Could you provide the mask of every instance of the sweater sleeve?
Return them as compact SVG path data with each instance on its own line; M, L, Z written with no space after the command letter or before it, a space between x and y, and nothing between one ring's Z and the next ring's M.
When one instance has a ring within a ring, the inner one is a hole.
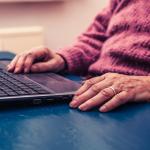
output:
M93 63L99 58L100 54L101 48L103 44L107 39L107 37L106 33L109 22L117 5L117 0L110 0L110 1L109 5L98 14L95 18L93 22L89 27L86 32L79 36L76 42L73 46L59 50L57 53L63 57L66 63L67 67L67 71L71 73L80 74L86 74L90 65Z

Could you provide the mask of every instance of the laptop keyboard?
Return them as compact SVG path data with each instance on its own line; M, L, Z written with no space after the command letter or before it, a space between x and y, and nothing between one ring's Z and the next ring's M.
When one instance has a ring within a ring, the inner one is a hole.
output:
M21 79L21 81L16 78L12 73L7 73L9 72L0 69L0 97L16 96L33 95L45 94L49 94L50 92L46 90L39 85L29 80Z

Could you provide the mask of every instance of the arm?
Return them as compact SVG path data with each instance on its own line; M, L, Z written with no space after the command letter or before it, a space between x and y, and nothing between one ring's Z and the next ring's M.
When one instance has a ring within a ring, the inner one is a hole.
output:
M72 73L83 74L84 74L88 71L88 67L97 60L100 54L100 51L103 44L107 39L107 35L106 33L109 22L118 3L117 0L111 0L111 1L108 7L106 8L100 13L96 16L94 21L87 30L87 31L80 36L79 37L77 41L72 47L60 50L58 53L58 54L62 56L66 62L67 66L67 70Z
M111 1L110 5L99 14L97 16L94 21L91 25L87 30L87 31L80 36L77 41L72 47L64 49L58 52L57 53L49 49L44 47L40 47L34 48L22 53L17 55L12 61L8 67L8 71L15 72L13 73L18 73L25 72L23 73L36 72L44 72L49 71L56 72L64 70L65 66L65 62L66 62L67 70L68 71L72 73L78 73L83 74L87 72L88 70L89 65L95 62L98 58L99 57L101 48L107 37L106 33L108 24L111 17L118 3L117 0L111 0Z

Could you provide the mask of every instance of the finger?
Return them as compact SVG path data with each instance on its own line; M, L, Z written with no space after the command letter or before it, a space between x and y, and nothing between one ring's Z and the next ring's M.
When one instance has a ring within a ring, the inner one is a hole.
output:
M24 73L29 73L32 65L34 61L35 58L33 54L31 53L29 53L26 58L24 64Z
M124 92L119 93L116 95L109 101L102 106L101 106L99 110L102 112L107 112L112 110L126 103L126 101L127 103L130 98L127 92L123 91Z
M19 55L15 56L15 57L10 63L7 67L7 70L11 72L13 72L15 68L15 66L20 56Z
M41 60L46 60L46 58L50 57L50 58L54 57L54 55L53 51L49 50L48 48L42 47L37 47L39 48L35 48L31 50L32 52L32 53L36 59L40 61Z
M56 69L55 71L56 64L55 60L50 60L52 61L44 62L37 63L32 66L31 67L31 72L37 73L35 72L41 72L54 71L55 73Z
M80 110L85 111L90 109L101 105L105 102L112 98L114 95L114 93L112 89L110 88L106 88L104 89L98 94L94 97L87 101L81 105L79 107Z
M77 107L86 101L90 99L96 95L103 89L107 88L107 87L111 86L111 83L109 81L105 80L104 80L100 82L91 86L88 90L81 94L82 95L76 96L74 97L70 104L70 107L75 108Z
M26 58L26 55L23 55L20 57L19 58L15 65L14 73L21 73L23 70L24 66L24 62Z
M75 94L75 96L79 96L80 95L86 91L93 85L105 79L105 77L104 76L100 76L98 77L92 78L88 80L86 80L84 84Z

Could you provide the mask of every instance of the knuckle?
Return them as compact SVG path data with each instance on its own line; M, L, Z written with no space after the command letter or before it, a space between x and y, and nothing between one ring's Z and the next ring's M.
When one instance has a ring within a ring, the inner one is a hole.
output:
M21 62L17 62L15 66L17 68L19 68L23 66L24 65L23 61L19 61Z
M23 54L18 57L18 61L22 60L20 61L22 61L27 57L25 56L27 55Z
M47 48L43 45L41 45L39 46L35 48L35 47L31 49L35 49L33 50L37 49L41 49L39 50Z
M44 50L44 54L47 55L49 55L50 51L48 48L44 47L42 49Z
M95 85L94 79L90 79L86 81L85 80L85 84L89 86L93 85L94 83Z
M18 58L22 56L22 53L21 53L17 55L16 58Z
M107 77L108 76L112 75L114 73L105 73L104 75Z
M99 86L95 84L91 87L91 90L95 92L99 92L100 90Z
M121 95L117 94L115 97L118 101L122 101L122 99L123 99Z
M26 67L30 66L30 62L25 62L23 66Z
M124 97L127 95L122 96L124 95L117 94L115 97L118 103L120 104L124 104L126 102L126 98Z
M25 55L28 57L33 57L33 52L29 52Z
M114 85L116 92L118 93L125 90L125 86L124 88L125 84L124 83L120 81L116 81L116 83Z
M15 68L18 69L22 68L21 67L21 65L20 64L16 64Z
M45 47L44 49L47 54L48 54L50 50L49 49Z
M119 75L118 73L107 73L105 74L104 75L104 76L109 77L115 77Z
M108 89L103 89L101 92L101 93L104 97L108 98L112 97L112 96Z
M17 55L19 57L24 57L26 54L24 52Z

